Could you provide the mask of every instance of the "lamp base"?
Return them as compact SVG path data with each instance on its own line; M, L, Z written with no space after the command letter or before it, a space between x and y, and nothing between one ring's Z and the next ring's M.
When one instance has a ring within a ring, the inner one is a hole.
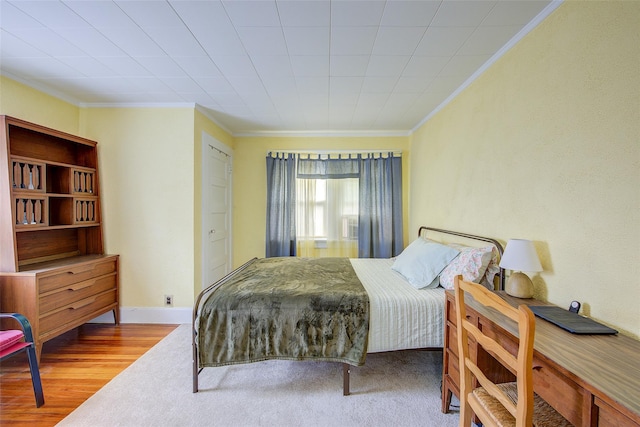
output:
M533 284L530 278L525 274L521 272L512 272L505 286L506 293L512 296L519 298L533 298Z

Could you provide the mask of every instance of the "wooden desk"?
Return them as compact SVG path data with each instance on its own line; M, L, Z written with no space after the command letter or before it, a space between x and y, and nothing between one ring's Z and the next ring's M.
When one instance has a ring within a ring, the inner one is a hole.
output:
M534 391L549 403L575 426L640 426L640 341L621 335L575 335L537 317L534 350ZM446 300L442 398L442 412L448 412L452 393L459 397L459 376L454 293L447 290ZM514 323L479 305L472 300L467 304L470 320L483 331L488 331L502 341L508 343L514 354L517 349L517 329ZM498 382L512 381L515 377L483 349L471 343L470 354L482 368L489 372L489 377ZM513 298L503 292L498 293L513 305L549 305L538 300Z

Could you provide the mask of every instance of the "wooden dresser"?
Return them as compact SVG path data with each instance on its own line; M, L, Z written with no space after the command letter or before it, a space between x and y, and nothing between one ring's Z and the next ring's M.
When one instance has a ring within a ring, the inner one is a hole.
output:
M0 311L24 313L32 325L37 352L39 359L43 343L104 313L113 311L115 323L119 322L119 304L118 255L104 255L101 221L97 142L6 116L0 117Z
M621 335L593 335L583 336L571 334L544 320L536 318L536 332L534 350L534 391L543 398L575 426L640 426L640 341ZM443 365L442 412L448 412L452 393L459 397L459 368L454 293L447 290L446 296L444 360ZM471 301L467 305L467 315L477 327L509 345L514 355L517 350L517 329L514 323ZM482 348L471 343L470 354L494 382L514 381L514 376ZM533 299L520 299L511 297L502 291L498 293L513 305L549 305Z

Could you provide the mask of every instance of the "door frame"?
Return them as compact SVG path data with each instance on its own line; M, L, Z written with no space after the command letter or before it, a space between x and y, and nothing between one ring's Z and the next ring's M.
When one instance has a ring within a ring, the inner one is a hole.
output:
M208 228L206 223L207 219L207 214L206 209L210 201L210 197L206 192L208 173L211 167L207 151L211 149L214 149L225 154L229 157L228 183L227 189L228 202L228 219L227 217L229 247L228 260L229 269L232 268L233 241L232 237L233 215L232 216L233 204L232 200L233 192L232 172L233 170L233 149L221 142L213 136L205 131L202 131L201 142L202 156L201 191L201 289L204 289L211 284L205 282L206 278L207 264L206 265L207 253Z

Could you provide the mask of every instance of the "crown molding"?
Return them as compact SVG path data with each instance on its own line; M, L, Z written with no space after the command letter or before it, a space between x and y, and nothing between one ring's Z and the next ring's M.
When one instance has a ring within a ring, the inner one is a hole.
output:
M316 137L384 137L403 137L410 136L411 131L394 131L390 130L370 131L356 131L335 131L323 130L321 131L274 131L238 132L233 134L234 137Z

